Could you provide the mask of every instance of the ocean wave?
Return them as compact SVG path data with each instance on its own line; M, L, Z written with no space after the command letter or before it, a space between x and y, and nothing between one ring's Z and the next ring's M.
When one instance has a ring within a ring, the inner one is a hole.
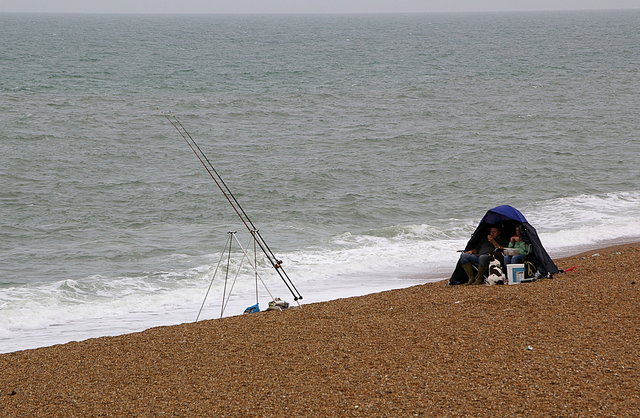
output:
M553 231L585 226L605 228L610 225L631 225L633 231L636 220L640 218L640 191L622 191L602 194L584 194L544 201L533 205L526 215L531 223L540 224L544 231Z
M8 341L23 334L39 341L59 342L69 338L96 336L117 330L132 332L159 323L176 323L193 320L210 285L211 295L203 317L208 318L220 316L224 289L233 286L232 300L225 315L240 314L243 308L255 302L256 282L264 306L272 295L292 299L287 289L264 259L258 263L258 273L263 284L256 281L255 271L238 250L234 250L228 269L224 264L214 281L214 275L222 253L211 253L206 258L212 262L180 270L154 271L115 277L97 275L48 283L13 286L4 285L0 303L0 352L17 347ZM458 257L456 250L463 248L484 212L475 219L441 219L439 224L414 224L387 226L358 233L349 232L337 234L322 247L295 250L279 255L284 267L307 302L350 296L423 282L431 279L448 277ZM536 228L544 245L552 255L572 248L640 235L640 191L627 191L593 195L581 195L544 201L520 209ZM179 252L169 257L183 263L192 259ZM57 337L49 330L54 329L64 337ZM36 337L36 333L49 335Z

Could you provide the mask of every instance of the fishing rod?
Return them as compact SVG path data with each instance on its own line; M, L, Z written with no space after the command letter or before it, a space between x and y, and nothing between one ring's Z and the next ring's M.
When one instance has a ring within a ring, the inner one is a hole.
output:
M234 210L253 238L255 242L264 254L270 263L274 268L292 295L295 301L299 300L303 298L287 274L282 266L282 260L278 260L273 252L264 240L259 231L255 226L238 201L198 144L180 122L175 115L169 114L163 114L179 133L196 156Z

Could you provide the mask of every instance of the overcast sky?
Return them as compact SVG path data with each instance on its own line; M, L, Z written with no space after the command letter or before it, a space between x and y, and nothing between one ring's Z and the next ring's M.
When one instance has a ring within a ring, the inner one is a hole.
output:
M43 12L66 13L261 13L350 13L431 12L488 11L556 10L593 9L613 9L640 8L640 0L0 0L0 12Z

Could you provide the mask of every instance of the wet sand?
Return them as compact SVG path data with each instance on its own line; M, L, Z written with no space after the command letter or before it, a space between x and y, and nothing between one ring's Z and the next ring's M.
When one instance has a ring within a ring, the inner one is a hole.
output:
M448 286L443 281L364 296L308 305L282 312L269 312L152 329L139 333L95 339L0 355L0 416L93 416L97 415L262 416L372 416L451 415L640 416L640 243L595 250L555 261L561 269L578 267L553 279L511 286Z

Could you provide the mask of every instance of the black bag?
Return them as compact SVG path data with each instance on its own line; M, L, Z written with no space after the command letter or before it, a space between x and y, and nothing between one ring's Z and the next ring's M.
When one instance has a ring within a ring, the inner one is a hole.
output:
M530 279L535 278L536 273L537 269L535 265L532 261L526 260L523 262L524 266L524 271L525 279Z

